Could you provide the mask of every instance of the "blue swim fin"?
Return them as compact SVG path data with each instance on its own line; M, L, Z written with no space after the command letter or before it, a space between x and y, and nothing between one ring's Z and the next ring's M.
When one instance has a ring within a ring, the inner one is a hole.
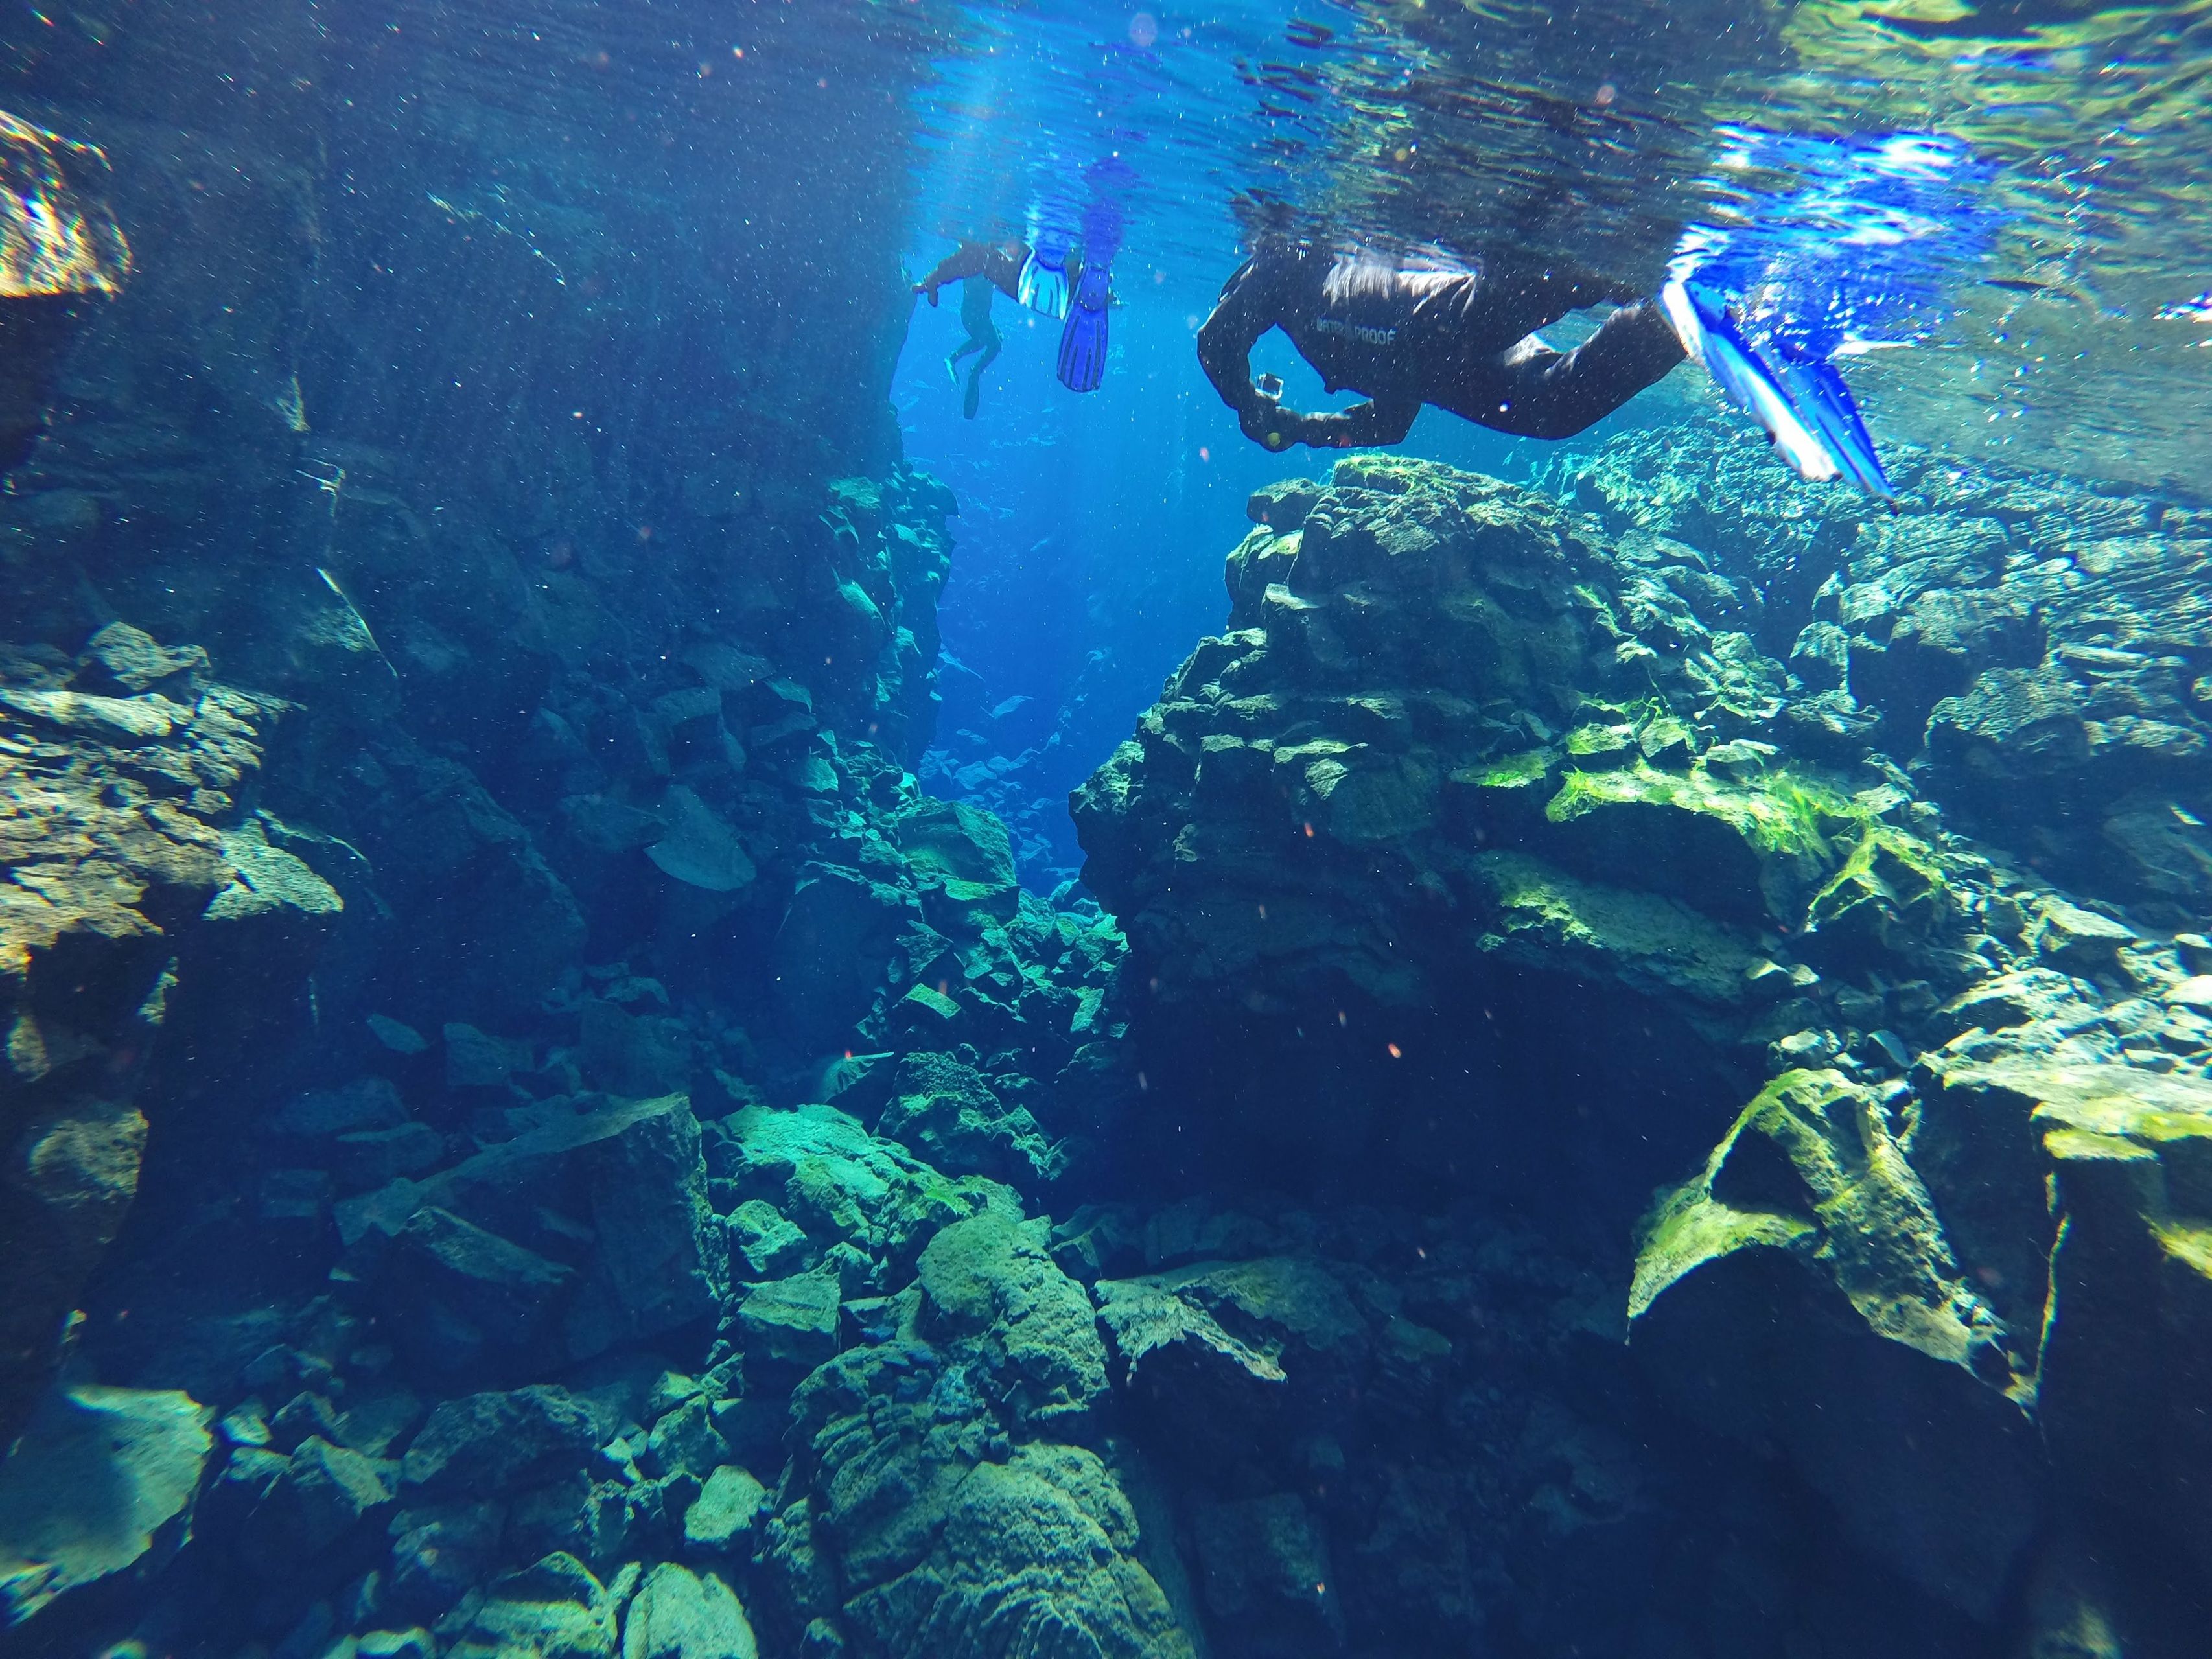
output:
M1895 494L1854 403L1838 372L1829 362L1785 357L1780 370L1781 380L1799 410L1808 416L1845 475L1867 495L1886 501L1893 501Z
M1096 391L1103 382L1109 336L1108 318L1105 308L1091 309L1079 303L1070 308L1060 343L1057 373L1063 385L1074 392Z
M1723 394L1759 424L1782 458L1804 479L1819 482L1844 475L1844 464L1795 403L1773 371L1744 337L1718 297L1693 284L1672 280L1662 289L1662 307L1688 355L1705 367Z
M1103 381L1109 340L1108 308L1110 297L1110 275L1104 268L1086 259L1062 332L1058 356L1058 375L1063 385L1076 393L1096 391Z

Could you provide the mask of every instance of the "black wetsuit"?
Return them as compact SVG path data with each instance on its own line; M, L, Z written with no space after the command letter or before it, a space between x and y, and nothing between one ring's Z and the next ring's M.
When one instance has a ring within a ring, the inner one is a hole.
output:
M1201 365L1248 436L1279 450L1300 442L1320 447L1391 444L1404 439L1422 404L1431 404L1486 427L1518 435L1561 439L1583 430L1666 374L1686 355L1656 302L1571 268L1413 269L1358 252L1287 244L1263 249L1231 277L1197 341ZM1332 393L1350 388L1371 400L1336 414L1308 415L1284 408L1252 385L1249 352L1261 335L1279 325ZM1621 306L1579 347L1561 354L1530 337L1573 311L1607 302Z

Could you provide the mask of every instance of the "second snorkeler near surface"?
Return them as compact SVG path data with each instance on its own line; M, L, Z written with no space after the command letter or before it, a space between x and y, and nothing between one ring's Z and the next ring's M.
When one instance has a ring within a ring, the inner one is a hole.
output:
M1200 364L1248 436L1272 449L1389 445L1404 439L1422 406L1431 404L1494 430L1525 436L1562 439L1587 428L1686 360L1683 342L1657 302L1564 265L1469 268L1403 264L1369 252L1283 242L1265 246L1231 277L1197 338ZM1351 389L1370 400L1338 413L1307 414L1286 408L1252 380L1249 356L1255 342L1279 326L1332 392ZM1536 331L1575 311L1607 302L1622 307L1572 351L1557 352L1536 337Z
M964 282L962 314L967 338L945 361L957 382L960 360L975 352L981 354L969 373L963 412L972 418L977 410L980 372L998 356L1001 342L990 316L994 290L1042 315L1065 320L1056 360L1057 376L1068 389L1080 393L1097 390L1103 380L1108 338L1107 309L1112 301L1111 264L1121 240L1121 215L1110 203L1094 202L1084 213L1082 244L964 241L913 288L935 307L941 287L955 280Z

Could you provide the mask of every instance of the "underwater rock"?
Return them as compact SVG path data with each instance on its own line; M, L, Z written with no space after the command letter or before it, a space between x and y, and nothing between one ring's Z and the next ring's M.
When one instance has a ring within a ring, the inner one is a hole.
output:
M1809 1485L1832 1501L1855 1542L1936 1596L1986 1622L1996 1615L2015 1561L2041 1523L2036 1462L2029 1419L2008 1395L2033 1395L2033 1340L2008 1333L1995 1310L1969 1287L1927 1193L1891 1128L1881 1097L1831 1071L1792 1071L1775 1079L1745 1110L1698 1178L1662 1198L1646 1224L1629 1304L1633 1349L1695 1416L1716 1431L1778 1445Z
M451 1386L526 1376L547 1364L557 1348L560 1312L575 1281L575 1271L432 1204L414 1210L380 1257L374 1289L386 1323L418 1373Z
M142 634L112 623L86 652L101 691L74 689L91 672L58 656L0 648L0 1109L9 1177L0 1184L0 1246L15 1267L0 1315L0 1439L12 1438L51 1372L64 1315L120 1228L137 1188L147 1124L136 1099L167 1018L181 1012L210 1064L234 1057L264 1023L277 1023L343 904L337 893L292 854L270 844L236 803L261 763L264 732L284 706L198 678L204 653L165 650ZM249 963L263 994L241 1000L222 988Z
M444 1402L436 1407L407 1449L402 1469L411 1502L416 1488L433 1494L481 1498L529 1486L589 1460L605 1432L589 1406L557 1385L535 1384L510 1391L482 1393Z
M845 1623L872 1652L916 1656L964 1648L1003 1631L1021 1645L1073 1643L1074 1650L1114 1655L1182 1656L1193 1650L1155 1580L1134 1558L1139 1535L1134 1513L1111 1472L1093 1451L1042 1441L1009 1447L986 1394L967 1382L968 1367L939 1356L909 1329L899 1339L842 1355L801 1384L793 1404L817 1498L803 1507L811 1536L835 1545ZM972 1231L957 1253L962 1260L1001 1255L1006 1237ZM977 1334L988 1365L1001 1364L987 1330ZM787 1620L819 1601L794 1606Z
M787 1111L753 1106L720 1121L708 1152L715 1172L732 1181L739 1194L769 1202L824 1249L846 1243L904 1273L936 1231L981 1208L993 1185L973 1178L951 1182L896 1144L873 1137L855 1120L830 1106L807 1105Z
M526 1568L495 1578L447 1653L462 1659L612 1659L617 1651L618 1601L574 1556L556 1552Z
M242 1559L265 1580L279 1581L298 1573L391 1503L398 1491L398 1464L371 1458L311 1435L293 1450L284 1468L246 1518L239 1545Z
M1746 452L1697 422L1665 440L1633 433L1612 440L1574 481L1577 498L1612 520L1679 536L1731 568L1759 572L1768 598L1765 649L1784 652L1778 629L1800 628L1792 659L1812 690L1843 693L1868 706L1867 728L1901 765L1927 758L1930 793L1978 832L2033 852L2080 891L2127 902L2164 902L2173 926L2212 902L2212 844L2199 832L2208 800L2206 703L2194 693L2207 615L2205 572L2212 567L2212 527L2200 511L2144 496L2106 494L2069 478L1996 467L1925 466L1892 516L1869 519L1856 503L1819 515L1799 515L1786 479L1765 476Z
M990 1387L1019 1425L1030 1429L1085 1413L1107 1393L1105 1356L1090 1298L1052 1260L1048 1249L1048 1223L1042 1218L1024 1222L996 1209L946 1226L928 1242L916 1264L924 1300L923 1328L942 1340L963 1340L973 1347L990 1375Z
M1020 1447L1005 1462L978 1462L947 1496L930 1553L900 1576L860 1589L845 1604L849 1622L885 1655L912 1659L1004 1640L1017 1650L1094 1652L1112 1659L1179 1659L1193 1651L1156 1582L1133 1558L1139 1528L1127 1501L1096 1455L1082 1448L1041 1443Z
M769 1492L747 1470L725 1463L708 1473L700 1494L684 1513L684 1534L687 1546L705 1556L746 1556L757 1531L773 1507Z
M1947 1054L1935 1062L1945 1114L2002 1119L2039 1152L2019 1184L2048 1181L2058 1225L2050 1243L2048 1323L2043 1334L2035 1409L2057 1474L2060 1504L2127 1533L2142 1528L2206 1570L2212 1562L2212 1522L2199 1496L2212 1476L2212 1449L2197 1404L2212 1379L2212 1086L2200 1079L2148 1075L2134 1066L2072 1063L2025 1044L1986 1059Z
M1273 526L1256 530L1232 563L1233 631L1200 644L1124 746L1071 799L1092 885L1129 934L1139 1035L1152 1074L1199 1075L1231 1109L1173 1124L1175 1157L1235 1161L1260 1144L1270 1165L1304 1172L1371 1139L1399 1150L1398 1177L1449 1182L1451 1169L1496 1164L1495 1141L1435 1103L1456 1078L1500 1074L1516 1090L1610 1096L1624 1115L1671 1125L1702 1092L1742 1089L1765 1018L1756 977L1871 825L1911 805L1905 793L1868 797L1875 775L1784 760L1788 673L1734 625L1743 602L1692 548L1644 535L1607 540L1595 524L1533 492L1415 460L1344 459L1305 503L1297 531L1270 544L1264 585L1237 589ZM1536 1019L1582 1030L1573 1061L1512 1045L1511 1031ZM1406 1062L1372 1091L1326 1088L1321 1080L1385 1055ZM1667 1060L1654 1065L1638 1033L1666 1030Z
M757 1645L744 1609L731 1586L715 1573L697 1573L671 1562L654 1566L647 1575L623 1613L621 1659L757 1659Z
M741 1260L744 1271L738 1276L750 1279L769 1279L782 1276L804 1266L811 1247L805 1233L781 1213L774 1205L756 1198L741 1202L728 1216L733 1267Z
M348 840L360 846L374 872L374 890L382 905L410 920L403 938L387 936L376 945L374 966L389 973L386 1010L427 1026L456 1019L490 1030L513 1029L528 1020L562 967L580 957L586 924L576 901L525 825L503 807L466 766L410 743L394 740L360 757L343 776L344 793L329 805Z
M628 1109L619 1127L579 1149L580 1176L588 1197L593 1239L588 1266L567 1316L569 1356L585 1359L615 1346L661 1337L717 1316L729 1292L726 1231L709 1204L701 1130L685 1096L675 1095Z
M1304 1504L1296 1494L1282 1493L1200 1507L1194 1517L1197 1556L1206 1606L1225 1634L1225 1650L1257 1659L1289 1659L1289 1656L1335 1651L1344 1642L1341 1607L1329 1587L1334 1577L1325 1540Z
M713 893L732 893L749 884L758 872L733 832L690 790L678 784L670 788L662 810L667 828L662 838L645 849L647 857L664 872L689 885Z
M1100 1280L1092 1286L1099 1313L1121 1363L1123 1384L1133 1386L1148 1355L1181 1346L1202 1364L1218 1359L1261 1382L1283 1382L1285 1374L1272 1355L1246 1345L1227 1333L1211 1315L1158 1282Z
M117 293L131 271L131 250L103 196L110 164L100 148L67 139L0 110L0 468L15 465L43 422L55 373L81 321L80 297Z
M891 1085L892 1097L876 1125L876 1132L905 1144L929 1164L955 1175L984 1175L1030 1190L1052 1181L1065 1169L1065 1154L1047 1139L1032 1115L1023 1106L1005 1106L974 1068L943 1054L913 1054L902 1058Z
M1003 922L1012 920L1018 903L1020 888L1006 829L998 819L967 804L923 799L899 816L896 834L907 863L921 888L924 915L939 930L956 936L973 930L986 917Z
M895 939L912 921L913 900L900 890L853 870L814 864L802 872L773 947L780 1020L793 1045L809 1054L838 1045L869 1009L893 956Z
M750 1359L810 1370L827 1360L836 1351L842 1291L836 1273L819 1269L753 1285L736 1309L735 1322Z
M681 1021L672 1018L633 1013L601 997L586 997L580 1001L578 1058L586 1079L616 1096L634 1098L661 1098L689 1087L694 1065L691 1036Z
M9 1625L20 1625L60 1596L130 1567L152 1551L173 1552L184 1540L213 1440L207 1430L212 1413L184 1394L76 1384L49 1391L0 1469L0 1601ZM103 1497L97 1505L83 1501L95 1492Z

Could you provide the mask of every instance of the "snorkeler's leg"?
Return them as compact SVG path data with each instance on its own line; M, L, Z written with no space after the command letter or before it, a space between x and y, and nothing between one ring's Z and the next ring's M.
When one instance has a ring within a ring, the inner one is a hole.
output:
M1001 342L995 328L992 328L981 356L969 369L963 395L963 412L965 418L974 419L978 410L980 401L980 381L981 374L1000 354Z
M948 375L956 387L961 384L959 364L963 359L975 352L985 349L985 342L971 335L944 359Z
M1507 353L1497 395L1472 408L1453 404L1455 410L1489 428L1520 435L1556 439L1574 435L1615 410L1686 359L1682 345L1657 302L1645 300L1616 311L1589 338L1566 354L1526 342Z

